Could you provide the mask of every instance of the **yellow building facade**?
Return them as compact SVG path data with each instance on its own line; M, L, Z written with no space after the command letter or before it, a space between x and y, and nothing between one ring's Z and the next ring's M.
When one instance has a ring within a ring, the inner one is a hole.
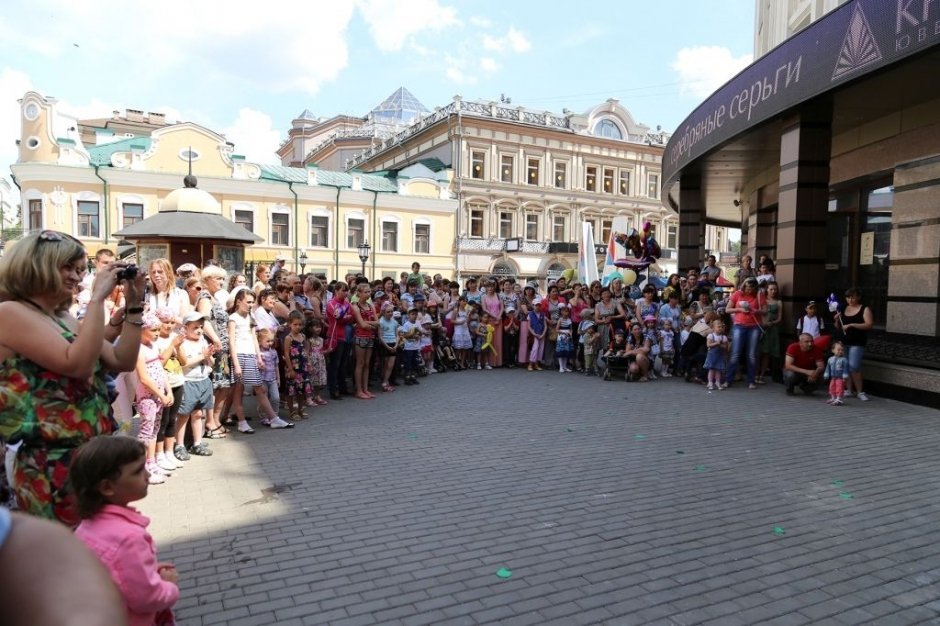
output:
M420 164L397 172L395 176L279 166L247 162L222 135L192 123L141 125L140 134L116 133L106 128L92 128L57 111L57 101L29 91L20 101L21 129L18 160L11 168L21 196L23 230L54 229L71 234L85 243L91 256L100 248L117 249L119 241L115 233L159 212L167 195L181 186L183 176L191 169L201 188L218 201L218 212L264 240L246 250L243 264L267 262L283 255L290 269L326 274L330 279L363 270L358 246L365 241L371 245L365 274L374 278L409 270L413 260L421 263L424 272L452 277L455 273L456 200L452 198L449 172L433 172ZM84 143L94 136L94 146Z

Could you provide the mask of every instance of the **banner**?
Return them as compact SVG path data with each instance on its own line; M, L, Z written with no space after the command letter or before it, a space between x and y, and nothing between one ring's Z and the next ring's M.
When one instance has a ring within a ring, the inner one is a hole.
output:
M578 279L581 284L588 285L592 282L598 279L598 275L594 240L593 235L593 228L591 222L583 222L581 237L579 243Z

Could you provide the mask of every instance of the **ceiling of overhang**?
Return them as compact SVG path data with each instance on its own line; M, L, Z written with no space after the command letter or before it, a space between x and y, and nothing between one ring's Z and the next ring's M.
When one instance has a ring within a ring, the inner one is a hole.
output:
M889 69L851 84L827 96L833 98L833 134L840 134L898 111L940 98L940 80L935 78L936 68L940 66L940 51L934 51L909 60L898 67ZM740 224L742 217L742 208L733 206L735 200L741 200L741 190L748 181L761 172L779 163L780 137L780 117L752 129L685 168L683 175L701 173L707 221ZM663 194L670 206L678 205L679 185L675 184Z

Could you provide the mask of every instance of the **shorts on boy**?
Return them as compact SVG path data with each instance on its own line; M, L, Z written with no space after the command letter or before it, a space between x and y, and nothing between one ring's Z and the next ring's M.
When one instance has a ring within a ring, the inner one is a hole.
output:
M180 405L178 415L189 415L196 410L208 410L213 408L214 402L212 381L209 377L196 381L186 380L184 384L183 399Z

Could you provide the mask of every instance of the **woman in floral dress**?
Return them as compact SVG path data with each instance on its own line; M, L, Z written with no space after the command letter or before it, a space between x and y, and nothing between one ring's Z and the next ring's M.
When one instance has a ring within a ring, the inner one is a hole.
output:
M135 305L118 313L115 320L121 327L120 340L115 344L105 341L105 299L112 293L124 263L113 263L98 271L82 328L66 311L87 269L87 252L79 241L66 234L48 230L27 235L15 243L0 262L0 361L0 438L15 448L10 479L19 508L30 514L76 525L79 521L66 477L71 456L76 448L97 435L110 435L115 429L106 370L122 372L134 370L141 341L143 274L124 281L126 300Z

